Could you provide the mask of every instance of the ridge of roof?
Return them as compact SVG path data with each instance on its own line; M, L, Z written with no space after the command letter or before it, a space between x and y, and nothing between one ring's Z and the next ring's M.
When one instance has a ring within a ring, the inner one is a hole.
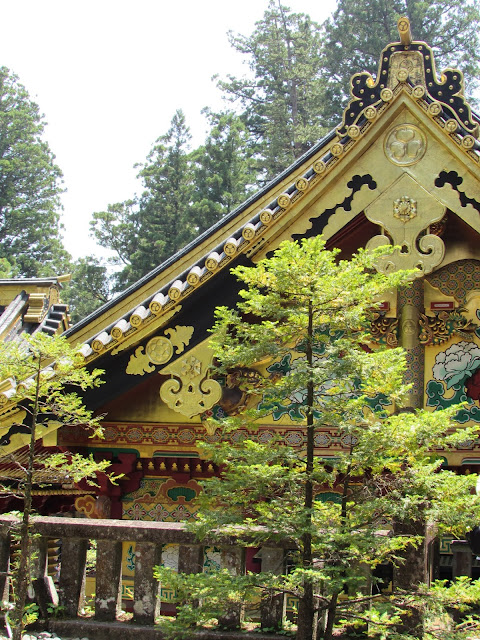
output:
M26 277L4 278L0 278L0 286L18 286L18 284L43 286L52 285L60 285L64 282L70 279L70 275L59 275L61 276L39 277Z
M17 294L17 296L5 308L0 317L0 335L7 331L10 324L13 321L18 317L18 315L25 306L28 301L28 294L23 290Z
M325 145L336 137L336 130L332 129L325 136L263 187L200 234L193 240L173 254L159 265L100 307L68 329L64 335L69 337L106 311L114 306L120 301L126 298L138 288L153 279L175 262L212 235L230 221L240 214L280 183L283 179L300 166Z
M206 255L182 270L175 278L147 297L141 303L106 326L83 345L82 351L85 358L90 359L111 348L170 309L221 268L227 266L235 256L248 251L257 237L271 222L276 220L323 176L346 154L402 92L406 92L441 129L467 154L480 164L480 143L475 137L479 130L479 120L463 97L463 76L460 71L449 69L444 71L440 80L436 76L433 51L425 43L408 41L402 36L400 42L390 44L383 50L376 79L369 72L356 73L351 80L351 99L345 109L341 125L327 134L273 180L175 254L117 296L65 332L68 338L139 288L157 276L261 198L317 153L324 150L323 156L314 162L303 175L290 185L267 206L253 214L252 218L233 232L232 237L223 240ZM394 65L399 56L414 56L423 58L423 76L409 72L400 64ZM399 32L406 21L409 30L408 20L402 17L399 21Z

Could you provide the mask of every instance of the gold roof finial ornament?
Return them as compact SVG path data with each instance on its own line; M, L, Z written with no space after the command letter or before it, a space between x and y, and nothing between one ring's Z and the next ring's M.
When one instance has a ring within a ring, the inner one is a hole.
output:
M410 27L410 20L406 17L402 17L397 21L397 26L400 38L400 41L403 45L408 46L412 43L412 35Z
M448 131L454 131L455 124L461 135L466 136L470 145L472 137L478 137L480 130L479 124L472 116L471 109L463 94L463 73L455 69L445 69L439 79L435 67L434 52L424 41L413 41L408 17L400 17L397 23L400 41L390 43L383 49L376 78L364 71L354 74L350 81L351 98L344 112L342 124L336 130L340 143L345 146L348 138L358 137L364 124L375 120L377 113L385 108L400 92L405 91L417 101L424 101L430 115L445 122L450 121Z

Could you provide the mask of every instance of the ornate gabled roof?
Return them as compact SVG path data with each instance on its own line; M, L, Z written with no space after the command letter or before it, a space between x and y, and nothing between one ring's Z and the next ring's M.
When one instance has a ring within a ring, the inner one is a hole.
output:
M447 69L438 80L432 50L424 43L412 41L404 19L399 21L400 41L384 48L376 79L367 73L354 74L351 85L352 97L344 113L342 123L264 188L154 270L63 334L73 343L79 342L87 365L91 360L106 371L107 384L85 396L89 408L110 410L121 394L122 408L134 404L158 377L179 376L178 367L190 367L187 375L201 377L195 369L208 360L208 330L212 325L214 308L219 304L236 304L239 286L230 274L231 265L252 264L277 246L282 239L323 233L328 243L352 252L361 246L392 241L403 248L398 259L423 260L424 273L429 273L448 258L442 238L433 239L435 225L442 226L446 209L453 211L467 231L459 241L476 257L476 239L465 239L471 228L480 234L480 205L478 181L480 159L479 120L462 97L462 72ZM45 313L44 299L35 297L34 281L25 284L11 296L0 319L0 337L13 330L15 317L32 318L36 329L53 333L64 321L66 309L54 300ZM11 452L24 444L25 436L17 408L10 400L14 391L14 380L0 387L0 449ZM189 419L198 415L197 403L180 412ZM159 396L170 409L167 392ZM156 350L168 349L168 359ZM175 313L176 326L168 325ZM46 436L57 427L47 428Z
M464 87L462 71L454 69L445 69L438 80L433 50L424 42L412 40L408 18L402 18L397 22L401 42L389 44L382 52L376 80L367 72L357 73L351 78L350 87L352 98L344 112L342 125L337 129L338 136L358 135L359 129L365 121L375 119L377 110L383 103L392 100L395 90L399 85L408 84L415 99L420 100L432 116L440 118L450 133L459 132L463 146L468 149L473 148L479 133L479 120L472 112L463 95Z
M68 307L60 302L59 293L62 287L62 282L69 280L70 275L45 278L22 278L0 279L0 339L7 341L18 339L22 333L33 333L40 331L51 335L64 332L69 326Z
M0 279L0 340L5 342L16 341L22 341L22 335L40 332L52 335L63 333L69 326L68 305L60 303L59 294L62 287L62 283L70 279L69 275L46 278L22 278ZM0 411L2 415L2 427L8 428L16 419L21 412L16 411L13 398L17 390L17 381L12 378L0 381ZM0 447L4 435L0 427Z
M404 95L427 118L437 135L446 136L449 144L454 146L477 171L480 163L479 119L471 110L463 96L463 76L459 70L444 70L439 80L436 74L433 53L427 44L411 40L409 22L403 17L399 22L400 42L391 44L383 50L376 79L366 72L355 74L351 81L352 98L344 112L342 124L327 135L273 181L183 249L118 296L66 332L71 341L80 338L86 362L108 352L121 343L162 324L162 317L170 317L173 310L242 255L251 257L260 252L268 237L274 237L276 228L280 229L300 211L317 187L333 173L340 170L346 158L352 155L363 140ZM373 191L377 186L371 176L355 176L347 185L354 193L366 185ZM327 219L335 210L329 209L324 212ZM341 205L347 210L348 198ZM94 333L87 336L90 325Z

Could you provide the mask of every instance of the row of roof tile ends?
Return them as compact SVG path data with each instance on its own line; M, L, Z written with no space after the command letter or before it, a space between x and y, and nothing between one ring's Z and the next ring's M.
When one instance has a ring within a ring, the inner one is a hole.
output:
M339 137L339 129L334 129L262 189L155 269L100 308L66 331L65 335L70 336L110 309L133 292L160 274L175 262L257 201L294 171L328 145L322 158L318 160L284 192L237 230L234 235L216 246L215 249L185 270L176 278L142 303L83 344L81 351L87 360L123 340L145 323L162 314L194 291L196 287L230 262L235 256L248 250L263 230L276 220L322 176L326 174L363 134L376 118L379 110L386 108L396 94L403 90L407 90L418 103L422 103L425 110L448 135L455 135L463 149L476 157L478 163L479 141L467 131L458 126L445 126L452 121L447 108L430 96L423 86L413 86L408 78L399 78L400 82L394 90L383 90L375 109L364 109L354 125L347 127L345 136ZM477 126L480 122L478 114L472 113L472 120Z

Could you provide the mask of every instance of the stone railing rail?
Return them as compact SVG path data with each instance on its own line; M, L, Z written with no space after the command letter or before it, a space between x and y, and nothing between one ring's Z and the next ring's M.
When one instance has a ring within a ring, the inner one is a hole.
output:
M178 571L189 574L203 572L204 546L210 545L208 541L199 542L193 533L187 531L183 523L163 522L154 522L38 516L33 518L31 529L34 556L32 581L36 597L42 616L47 617L47 608L54 598L51 579L46 574L48 539L61 539L61 557L58 590L58 602L67 618L77 619L82 603L82 586L84 581L87 549L90 541L95 540L97 544L95 614L90 624L114 623L119 612L122 574L122 542L135 542L135 565L133 605L133 624L153 627L155 619L159 612L159 585L153 576L154 567L161 563L162 546L166 544L179 544ZM9 569L10 548L12 528L18 521L14 516L0 516L0 594L4 591ZM220 542L215 539L215 545L221 548L221 565L233 573L241 573L244 569L244 550L232 536L224 536ZM284 612L283 596L265 593L261 603L261 628L280 627ZM279 574L283 572L284 548L277 543L265 543L262 549L262 570ZM231 609L219 622L223 628L234 629L240 625L240 609Z

